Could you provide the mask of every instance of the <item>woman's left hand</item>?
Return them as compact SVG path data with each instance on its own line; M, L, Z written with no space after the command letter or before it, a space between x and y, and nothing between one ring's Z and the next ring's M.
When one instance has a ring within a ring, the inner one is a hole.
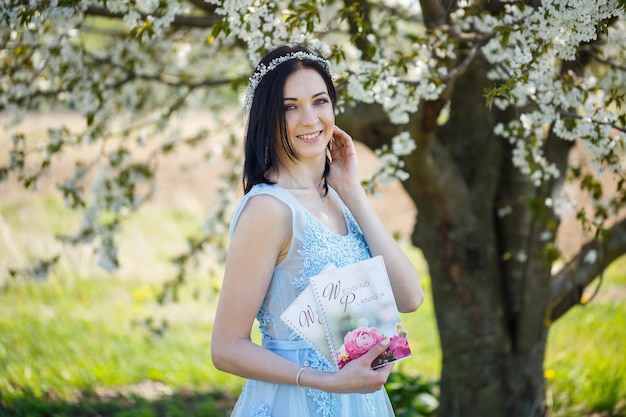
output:
M358 184L360 187L360 180L358 170L358 162L357 155L354 143L351 137L339 127L335 126L333 134L333 142L330 151L332 163L331 162L330 171L327 178L330 185L336 189L346 185L351 185Z

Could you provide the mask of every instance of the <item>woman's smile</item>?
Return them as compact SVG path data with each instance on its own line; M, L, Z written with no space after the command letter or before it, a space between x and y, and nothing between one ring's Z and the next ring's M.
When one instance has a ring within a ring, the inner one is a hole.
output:
M322 130L312 133L304 134L296 136L301 140L305 142L314 142L318 140L322 137L323 130Z

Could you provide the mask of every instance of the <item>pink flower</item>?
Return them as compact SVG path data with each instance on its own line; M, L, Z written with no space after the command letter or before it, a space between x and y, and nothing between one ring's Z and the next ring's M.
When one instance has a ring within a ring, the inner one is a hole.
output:
M336 361L339 369L342 369L345 365L351 361L351 358L346 354L341 354L337 353L336 356Z
M375 327L360 327L347 333L344 338L344 346L350 358L355 359L361 356L382 340L383 340L383 336L380 335Z
M399 359L407 357L411 355L411 352L406 337L400 336L393 336L390 340L389 350L391 351L394 358Z

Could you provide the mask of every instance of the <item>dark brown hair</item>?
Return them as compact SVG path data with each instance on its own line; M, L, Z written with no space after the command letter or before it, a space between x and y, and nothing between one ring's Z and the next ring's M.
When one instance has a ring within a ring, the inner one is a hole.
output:
M278 162L276 149L277 143L281 144L288 156L293 159L297 158L289 143L287 134L286 125L283 90L285 82L289 75L303 68L313 69L321 76L325 83L334 110L336 103L336 93L331 74L324 64L318 60L298 58L287 60L265 74L256 87L250 109L245 138L245 153L243 179L244 192L248 193L254 185L262 183L274 183L265 176L268 169L272 167L278 168ZM319 56L317 52L302 45L292 46L285 45L277 48L268 53L258 64L268 66L271 61L279 57L300 51ZM330 164L327 156L325 169L322 179L324 186L327 192L326 177Z

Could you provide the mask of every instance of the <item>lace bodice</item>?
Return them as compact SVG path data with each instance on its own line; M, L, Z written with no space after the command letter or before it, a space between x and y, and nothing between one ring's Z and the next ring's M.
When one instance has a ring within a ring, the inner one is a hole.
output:
M360 228L350 212L333 189L329 189L329 195L338 200L343 210L348 230L347 235L340 235L328 229L303 206L286 190L276 185L260 184L253 187L251 191L245 195L235 213L231 227L231 236L235 229L239 217L250 199L259 194L270 194L291 208L293 234L287 255L275 269L266 295L257 315L260 330L264 340L299 340L298 336L283 323L279 316L309 284L309 279L330 263L340 267L370 258L370 253Z

